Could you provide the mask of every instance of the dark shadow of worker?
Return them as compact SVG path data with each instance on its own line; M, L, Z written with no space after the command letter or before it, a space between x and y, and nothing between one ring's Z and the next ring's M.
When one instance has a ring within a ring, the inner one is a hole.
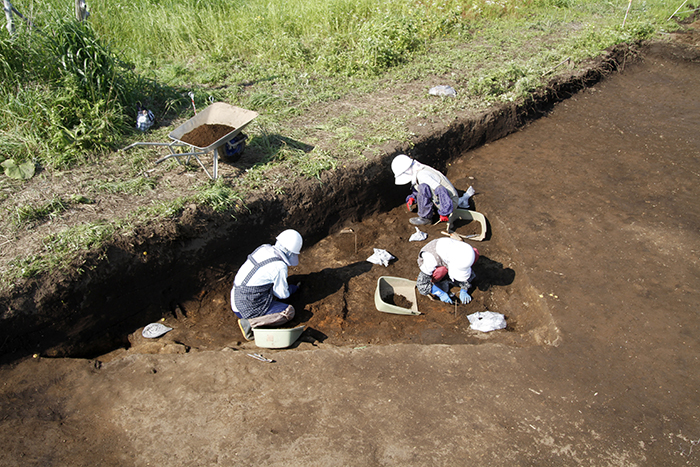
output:
M502 263L494 261L484 256L482 254L472 268L476 277L474 282L476 287L482 291L487 291L492 286L504 286L512 284L515 278L515 271L510 268L504 268Z
M287 279L290 284L301 284L298 292L285 301L294 306L296 313L290 324L296 326L308 322L314 314L307 305L320 301L347 287L348 282L353 278L369 271L373 265L366 261L359 261L339 268L326 268L320 271L308 274L292 275ZM317 330L308 327L304 335L322 342L328 336Z

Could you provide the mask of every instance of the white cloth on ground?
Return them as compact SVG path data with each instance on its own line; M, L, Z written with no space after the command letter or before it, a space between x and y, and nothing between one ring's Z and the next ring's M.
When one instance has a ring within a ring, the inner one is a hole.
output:
M418 241L422 241L426 239L429 235L425 232L423 232L417 227L415 227L416 231L416 232L411 235L409 239L410 242Z
M149 323L142 331L142 336L146 338L156 338L161 336L173 329L173 328L164 325L160 323Z
M489 332L495 330L506 328L507 324L504 315L499 313L488 311L476 312L467 316L471 328L483 332Z
M388 251L381 249L374 248L374 253L366 260L374 264L380 264L387 267L390 261L396 258L391 255Z

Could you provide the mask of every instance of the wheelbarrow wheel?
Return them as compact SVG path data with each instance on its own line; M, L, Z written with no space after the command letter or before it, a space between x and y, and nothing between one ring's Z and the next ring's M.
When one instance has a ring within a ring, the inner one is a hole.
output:
M234 138L230 141L224 144L220 153L225 161L230 163L237 162L241 158L245 148L246 144L247 135L241 133Z

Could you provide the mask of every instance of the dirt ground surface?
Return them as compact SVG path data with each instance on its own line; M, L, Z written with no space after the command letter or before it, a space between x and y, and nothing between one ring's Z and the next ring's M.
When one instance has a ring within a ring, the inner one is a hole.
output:
M408 242L414 230L402 200L408 187L379 187L392 193L388 209L346 218L339 212L327 235L309 240L297 267L290 269L290 282L302 282L291 302L299 311L291 325L307 326L300 340L289 350L262 349L243 339L227 303L231 281L244 256L233 254L214 263L194 292L160 277L131 287L136 298L146 289L171 306L138 309L148 318L159 319L174 329L159 339L143 339L140 326L112 339L114 350L87 358L49 358L51 349L0 366L1 465L139 465L344 465L568 465L615 466L700 465L699 324L700 178L700 54L654 43L622 71L558 104L551 112L509 136L461 154L442 168L460 191L474 186L473 208L488 218L488 233L483 242L469 242L480 251L472 303L453 307L418 296L418 317L381 313L375 309L374 294L379 276L417 277L416 253L426 242ZM487 310L505 314L508 328L486 334L470 329L467 314ZM366 262L376 247L396 257L387 267ZM430 240L443 237L444 224L421 227ZM456 229L465 235L481 232L476 222L461 222ZM261 235L244 241L246 249L271 237ZM249 357L253 351L275 360L269 364ZM145 279L135 274L113 287ZM87 295L73 300L91 303L96 299Z

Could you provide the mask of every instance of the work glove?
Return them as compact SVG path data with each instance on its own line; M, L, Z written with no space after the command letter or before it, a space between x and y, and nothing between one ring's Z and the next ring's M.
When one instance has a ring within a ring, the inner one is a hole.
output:
M288 287L290 295L291 295L298 291L299 287L298 285L294 284L289 284Z
M431 293L435 295L443 302L449 304L453 304L453 300L449 297L448 293L444 291L435 285L433 284L431 289Z
M406 204L408 210L410 213L413 209L413 205L416 204L416 201L414 197L412 196L408 198Z
M472 297L471 297L466 289L460 289L459 296L460 301L464 304L465 304L469 303L472 299Z
M447 222L449 221L449 217L447 216L440 215L440 222Z

